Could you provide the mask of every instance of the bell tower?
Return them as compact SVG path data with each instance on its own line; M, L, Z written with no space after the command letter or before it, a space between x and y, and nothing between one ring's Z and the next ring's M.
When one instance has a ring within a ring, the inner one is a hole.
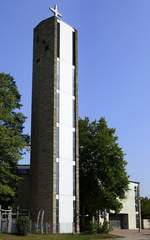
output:
M48 225L51 232L68 233L79 232L79 166L78 143L78 81L77 77L78 73L77 38L77 31L59 18L63 16L58 11L57 4L55 7L50 9L55 15L40 22L34 29L33 58L33 74L32 97L31 150L31 208L33 221L36 223L39 211L43 211L43 223Z

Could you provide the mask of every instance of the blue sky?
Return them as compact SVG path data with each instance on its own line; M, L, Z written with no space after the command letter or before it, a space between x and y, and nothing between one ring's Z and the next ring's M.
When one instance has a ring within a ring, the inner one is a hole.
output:
M126 159L128 163L127 169L131 179L137 181L141 181L141 192L143 196L150 196L149 182L150 156L150 55L150 13L149 15L150 4L149 0L92 0L87 1L83 0L58 0L57 2L63 16L64 21L75 27L79 33L79 113L81 117L88 116L91 120L98 119L103 115L106 119L110 127L116 128L120 144L126 154ZM28 118L25 125L25 131L30 133L31 110L32 58L33 28L42 20L52 15L47 8L54 5L56 1L40 0L21 1L19 0L1 0L0 5L0 72L10 73L15 79L22 97L23 106L22 110ZM27 155L23 162L29 162L29 155Z

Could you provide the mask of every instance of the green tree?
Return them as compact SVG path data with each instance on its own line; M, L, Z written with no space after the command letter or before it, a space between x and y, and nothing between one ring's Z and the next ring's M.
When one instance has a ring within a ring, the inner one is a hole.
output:
M109 128L105 119L103 118L97 121L90 122L88 118L79 120L79 138L80 146L79 150L80 162L80 210L82 216L88 215L92 216L96 216L96 212L99 210L104 211L115 210L116 212L120 210L122 206L120 199L124 198L125 193L128 189L128 176L126 170L126 162L124 159L124 154L121 148L118 143L118 138L115 134L115 128Z
M21 107L20 101L21 97L19 93L15 82L13 78L9 75L4 73L0 73L0 204L3 206L7 206L13 203L13 201L15 198L16 189L19 178L17 175L17 165L18 161L22 158L23 152L29 141L29 137L23 133L23 125L25 121L25 116L19 111Z
M141 213L142 219L150 219L150 199L146 197L142 198L141 199Z

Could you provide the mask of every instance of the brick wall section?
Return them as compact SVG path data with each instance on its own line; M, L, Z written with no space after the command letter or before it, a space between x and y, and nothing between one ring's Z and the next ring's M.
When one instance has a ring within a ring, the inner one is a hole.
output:
M32 98L32 118L31 141L32 148L31 151L31 204L32 216L33 220L36 220L38 212L41 209L45 210L44 222L54 223L55 215L55 188L55 180L56 176L55 161L54 162L55 156L54 148L55 142L55 100L54 93L55 87L54 85L56 77L56 63L57 46L56 42L57 36L56 37L57 29L57 19L54 17L42 21L34 30L34 38L33 61L33 75Z
M30 174L25 174L27 175L20 175L22 176L18 175L22 178L21 179L19 182L17 189L17 198L16 202L17 207L19 207L21 209L30 209L30 181L31 183L30 178Z

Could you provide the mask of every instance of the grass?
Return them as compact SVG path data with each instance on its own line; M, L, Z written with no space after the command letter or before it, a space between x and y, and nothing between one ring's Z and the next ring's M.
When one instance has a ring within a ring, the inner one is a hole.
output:
M108 239L117 238L119 237L114 235L108 234L95 234L88 235L78 234L72 235L74 234L53 234L41 235L37 234L33 234L26 236L19 236L8 234L0 234L0 240L95 240L102 239L100 240Z

